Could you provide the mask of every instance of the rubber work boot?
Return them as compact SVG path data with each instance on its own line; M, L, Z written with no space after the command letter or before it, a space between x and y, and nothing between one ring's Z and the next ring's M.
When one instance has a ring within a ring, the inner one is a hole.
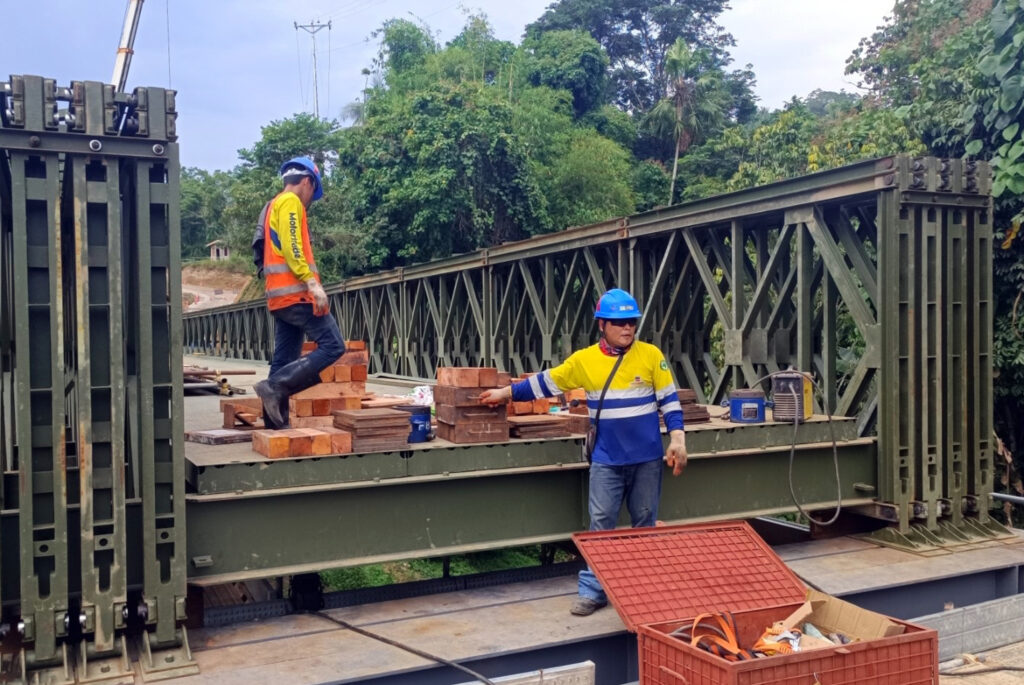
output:
M288 401L290 396L312 386L319 382L319 370L310 363L307 358L301 358L282 367L273 377L258 383L253 388L262 401L265 426L274 429L283 429L289 427Z
M600 601L585 597L578 596L573 603L570 609L570 613L577 616L587 616L593 613L597 610L607 605L607 601Z

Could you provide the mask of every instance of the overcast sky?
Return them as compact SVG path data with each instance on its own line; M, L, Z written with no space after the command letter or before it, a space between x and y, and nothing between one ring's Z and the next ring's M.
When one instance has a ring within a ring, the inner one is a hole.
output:
M313 111L311 36L293 26L318 20L332 26L317 33L320 113L324 116L339 116L344 105L357 99L365 81L361 69L370 66L377 47L368 36L389 17L420 18L436 31L442 43L461 31L468 8L486 13L498 38L519 42L525 25L539 17L552 0L210 0L145 0L128 85L170 86L178 91L178 127L183 165L229 169L237 164L237 150L258 140L261 126L301 111ZM843 73L845 60L861 38L870 34L892 8L893 0L733 0L720 21L737 39L732 52L737 66L753 63L761 106L775 108L794 95L804 96L816 88L853 90L853 84ZM35 74L55 78L63 86L74 80L110 80L126 4L125 0L50 0L45 12L29 11L30 3L0 0L4 16L0 47L0 74Z

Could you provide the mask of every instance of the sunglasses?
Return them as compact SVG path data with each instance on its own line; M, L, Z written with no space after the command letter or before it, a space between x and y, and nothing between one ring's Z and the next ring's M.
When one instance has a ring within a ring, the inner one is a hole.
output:
M620 320L608 319L606 324L618 327L625 327L630 326L634 328L638 327L638 319L632 318L634 319L618 319Z

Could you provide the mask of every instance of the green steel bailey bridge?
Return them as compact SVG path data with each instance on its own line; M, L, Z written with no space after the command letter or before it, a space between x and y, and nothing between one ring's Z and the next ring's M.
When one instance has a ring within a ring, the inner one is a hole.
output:
M219 454L184 442L182 356L186 352L256 360L270 358L273 323L261 301L182 315L175 93L154 87L117 94L105 84L13 76L0 84L0 548L0 631L17 651L3 675L13 682L133 682L127 639L137 640L141 670L149 680L195 672L185 624L187 588L255 578L273 578L375 562L563 540L586 526L586 470L575 438L462 446L436 444L397 452L269 461L243 446ZM789 365L814 374L836 419L833 431L820 416L795 428L787 424L693 426L687 439L692 458L684 477L665 481L661 518L673 522L749 517L793 510L786 465L795 453L794 489L808 510L827 511L841 498L846 511L883 524L875 539L924 551L1005 534L993 519L991 202L989 167L971 160L897 157L872 160L801 178L344 281L328 288L332 310L349 338L368 341L372 373L432 379L438 365L489 365L517 373L549 367L596 336L591 312L599 294L615 285L632 291L645 310L638 335L663 349L678 381L711 405ZM841 481L834 482L833 437Z

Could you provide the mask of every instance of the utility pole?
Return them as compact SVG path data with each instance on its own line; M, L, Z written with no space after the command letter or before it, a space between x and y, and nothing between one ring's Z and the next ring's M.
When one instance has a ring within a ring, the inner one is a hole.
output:
M316 33L324 28L331 29L332 22L330 20L325 24L315 20L308 24L299 25L296 21L294 24L296 30L303 29L311 35L313 46L313 74L314 96L314 113L317 119L319 119L318 84L317 73L317 60Z

